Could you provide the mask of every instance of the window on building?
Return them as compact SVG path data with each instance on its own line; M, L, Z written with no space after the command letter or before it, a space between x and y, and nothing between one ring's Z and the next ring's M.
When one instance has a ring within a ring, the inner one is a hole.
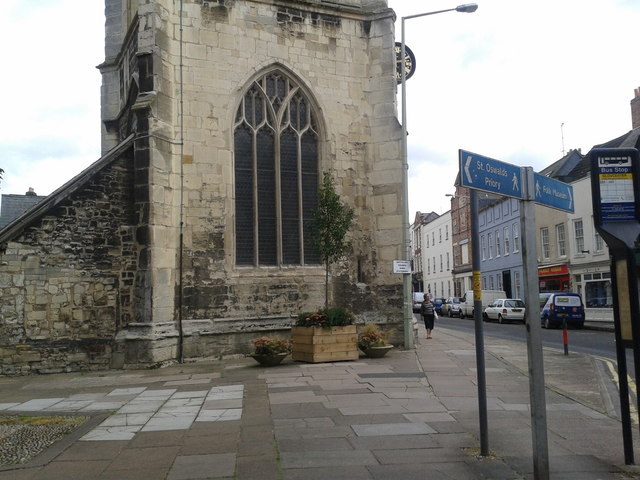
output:
M444 255L440 254L440 272L443 272L443 256Z
M521 286L520 271L516 270L514 270L513 275L513 297L516 298L522 298Z
M519 242L519 228L517 223L512 224L513 242L513 251L514 253L519 252L520 245Z
M566 256L566 241L565 228L564 224L557 224L556 227L556 235L557 245L558 257L562 257Z
M573 221L574 231L576 250L576 254L582 254L585 250L584 237L583 224L582 219L577 219Z
M484 235L480 237L481 243L481 254L483 262L487 257L486 244L486 239Z
M510 229L507 225L503 230L504 246L504 256L509 255L510 251Z
M542 255L542 259L549 259L550 257L549 233L548 227L542 227L540 230L540 235Z
M313 213L317 204L317 192L319 181L319 146L317 120L310 102L297 83L281 71L270 71L253 82L242 98L235 117L234 128L235 218L235 242L236 264L244 265L319 264L319 257L313 246L311 228Z
M454 234L458 233L457 224L457 220L455 217L452 221L452 235L456 235Z
M488 258L491 259L493 258L493 237L491 233L489 233L487 234L488 246Z
M595 252L602 252L604 249L604 242L602 238L594 226L594 248Z
M442 243L442 230L443 229L439 228L439 243Z
M446 270L449 271L450 269L450 254L448 251L446 254Z
M501 254L501 246L500 231L498 230L495 231L496 251L496 257L499 257Z
M445 240L448 240L449 238L449 232L448 225L445 225Z
M431 259L427 258L427 273L430 274L431 272L431 267L430 260Z
M490 284L489 288L490 290L494 290L494 278L492 274L489 278Z

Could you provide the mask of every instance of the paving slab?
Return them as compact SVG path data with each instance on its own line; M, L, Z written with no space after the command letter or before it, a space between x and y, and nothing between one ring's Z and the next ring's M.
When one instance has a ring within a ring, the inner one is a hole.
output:
M106 480L118 478L271 480L360 479L533 480L533 471L526 346L511 341L487 341L486 364L490 457L479 457L479 430L474 335L440 327L434 340L419 339L414 350L393 349L384 359L314 365L289 361L276 368L257 367L251 359L237 358L166 367L158 370L69 374L20 378L0 378L0 410L5 414L34 414L87 413L95 422L40 463L0 469L0 480L75 478ZM567 357L545 348L547 419L552 480L623 480L640 477L638 467L624 466L620 421L610 392L615 391L608 360L574 354ZM635 458L640 458L640 430L633 428Z

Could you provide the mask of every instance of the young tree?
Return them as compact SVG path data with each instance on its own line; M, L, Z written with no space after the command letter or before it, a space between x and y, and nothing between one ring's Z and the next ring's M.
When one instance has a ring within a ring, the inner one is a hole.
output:
M351 248L351 242L346 239L346 235L352 225L354 214L354 210L341 201L335 190L331 173L324 171L322 184L318 191L318 205L314 214L314 242L321 260L325 266L325 309L328 309L328 285L330 265L346 255Z

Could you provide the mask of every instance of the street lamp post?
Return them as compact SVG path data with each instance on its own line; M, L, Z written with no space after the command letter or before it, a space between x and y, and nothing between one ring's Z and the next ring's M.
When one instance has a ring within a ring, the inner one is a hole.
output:
M402 135L403 179L403 197L402 214L403 218L402 237L402 241L404 253L404 260L411 261L409 229L410 229L409 216L408 189L408 170L407 147L406 92L406 71L404 67L404 61L406 53L405 38L405 21L411 19L431 15L453 11L467 13L471 13L476 11L479 6L474 3L460 5L454 8L429 12L401 17L401 69ZM404 325L404 338L405 348L414 348L413 327L412 301L411 288L411 273L403 273Z

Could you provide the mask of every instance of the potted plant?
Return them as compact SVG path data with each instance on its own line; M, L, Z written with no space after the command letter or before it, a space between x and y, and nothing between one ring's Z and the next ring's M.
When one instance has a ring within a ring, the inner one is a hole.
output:
M393 346L387 342L388 335L384 332L382 332L378 326L374 324L368 324L363 329L358 336L358 347L364 352L367 357L374 358L379 358L384 356Z
M357 331L354 324L355 317L348 309L337 307L329 308L329 276L331 264L345 257L351 249L351 243L346 237L354 219L354 210L342 202L334 187L331 172L324 171L321 185L318 191L318 202L313 219L313 243L325 268L325 307L321 311L300 314L292 330L293 360L316 362L358 360Z
M296 323L292 330L292 360L304 361L314 363L332 361L358 360L357 333L354 323L355 318L352 312L343 308L335 307L314 312L303 313L298 316Z
M260 364L266 366L272 366L280 364L285 357L291 353L291 341L283 338L262 337L251 340L254 346L254 353L250 355Z

